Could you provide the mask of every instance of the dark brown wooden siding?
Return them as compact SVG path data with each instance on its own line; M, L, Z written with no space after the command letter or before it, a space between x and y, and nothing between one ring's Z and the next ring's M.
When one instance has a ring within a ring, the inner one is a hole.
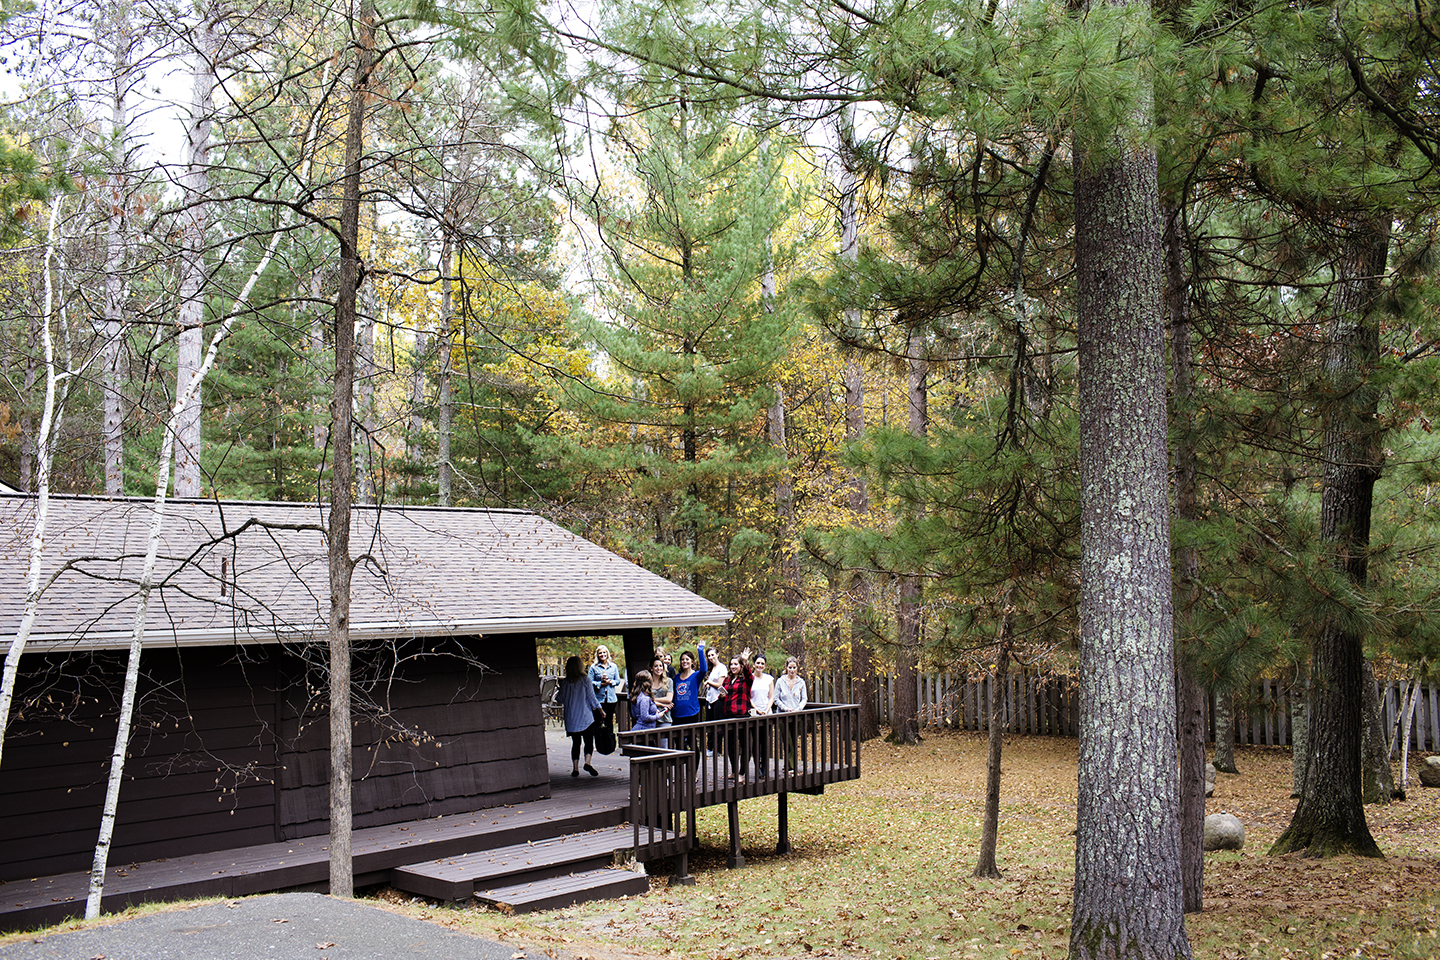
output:
M265 648L147 651L142 661L142 678L109 863L117 868L134 861L275 840L275 733L278 717L273 657ZM124 671L124 654L26 655L0 773L0 880L88 869L97 837Z
M319 674L307 669L302 650L268 646L147 651L110 863L113 869L132 862L323 834L328 826L328 719L322 705L310 702ZM548 796L548 772L538 698L538 676L533 638L502 638L446 643L443 656L416 640L357 653L356 675L367 680L365 695L388 715L388 721L363 720L356 729L354 806L356 827L380 825ZM124 654L90 653L59 656L26 655L0 773L0 881L87 869L92 859L115 729Z
M373 705L370 718L359 719L355 733L353 806L355 827L375 826L541 798L549 794L549 778L538 696L540 683L533 639L500 637L441 645L437 650L417 641L374 653L360 699ZM304 697L314 683L291 682L282 709L281 731L285 749L281 774L280 839L323 834L328 828L328 715L322 700ZM400 664L393 681L388 670L392 659Z

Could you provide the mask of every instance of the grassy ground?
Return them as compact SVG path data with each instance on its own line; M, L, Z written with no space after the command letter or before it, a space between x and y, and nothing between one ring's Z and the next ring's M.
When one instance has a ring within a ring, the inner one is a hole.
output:
M516 958L549 956L574 960L698 960L832 958L837 960L1062 958L1066 955L1074 849L1076 745L1071 739L1017 738L1006 744L999 854L1003 880L973 879L983 801L985 741L980 734L932 734L917 748L866 745L861 781L830 787L824 797L793 797L789 808L793 854L776 857L776 805L773 799L748 801L740 806L746 868L726 870L727 822L723 806L700 813L700 850L690 859L694 886L673 886L657 875L647 895L516 917L481 908L436 905L385 890L374 901L402 913L514 945ZM1204 913L1187 919L1196 958L1440 958L1440 790L1425 790L1413 778L1408 801L1367 809L1370 826L1387 857L1383 861L1345 858L1322 862L1264 855L1291 815L1289 750L1251 747L1237 751L1238 776L1221 776L1208 810L1239 815L1248 833L1244 851L1207 854Z
M583 958L678 957L693 960L732 958L1058 958L1066 955L1073 854L1076 748L1073 740L1020 737L1006 744L999 857L1004 880L983 881L970 878L977 852L985 770L982 734L931 734L919 747L868 746L862 780L829 788L824 798L794 797L790 803L791 856L775 857L776 807L774 800L748 801L740 806L746 869L726 870L727 823L724 807L703 811L700 820L701 851L692 857L695 886L674 886L656 876L649 895L518 917L470 907L436 907L385 891L379 896L396 910L524 946L528 955ZM1291 811L1289 750L1256 747L1237 751L1238 776L1222 776L1207 811L1235 813L1248 829L1244 851L1207 854L1205 912L1187 921L1196 958L1287 957L1440 958L1440 790L1424 790L1413 778L1409 800L1367 812L1386 860L1269 858L1264 851L1288 822Z

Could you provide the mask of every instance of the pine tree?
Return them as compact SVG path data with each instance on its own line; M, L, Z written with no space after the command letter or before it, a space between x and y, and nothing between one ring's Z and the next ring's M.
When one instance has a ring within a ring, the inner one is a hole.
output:
M612 153L623 158L624 180L591 209L611 260L600 299L612 317L589 322L583 332L601 351L605 373L571 390L569 399L583 418L597 426L602 443L572 441L550 445L554 457L571 464L579 484L623 495L630 518L613 533L623 552L712 599L743 611L763 611L773 602L766 494L779 459L768 441L766 412L773 402L777 364L788 348L798 312L782 292L769 304L762 297L762 279L773 264L783 274L788 257L772 242L791 205L778 157L721 111L698 109L681 98L647 104L634 120L615 123L609 141Z

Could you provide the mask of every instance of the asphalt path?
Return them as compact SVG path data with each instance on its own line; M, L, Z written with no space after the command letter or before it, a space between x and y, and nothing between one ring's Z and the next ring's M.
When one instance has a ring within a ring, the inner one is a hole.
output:
M448 960L514 960L525 955L522 951L368 905L362 901L342 900L315 893L286 893L240 899L157 913L78 931L56 933L0 946L2 960L271 960L408 960L412 958L444 958Z

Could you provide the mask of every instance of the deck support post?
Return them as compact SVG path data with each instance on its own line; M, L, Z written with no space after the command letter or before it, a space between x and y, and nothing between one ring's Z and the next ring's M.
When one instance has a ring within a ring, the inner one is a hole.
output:
M671 879L671 884L686 885L696 885L696 879L689 873L688 866L688 852L684 852L679 855L675 871Z
M727 866L732 869L743 867L745 862L741 849L739 831L738 801L731 800L727 805L728 809L730 840L730 851Z
M781 855L790 853L792 849L788 839L788 792L781 791L778 795L778 841L776 849L776 853Z

